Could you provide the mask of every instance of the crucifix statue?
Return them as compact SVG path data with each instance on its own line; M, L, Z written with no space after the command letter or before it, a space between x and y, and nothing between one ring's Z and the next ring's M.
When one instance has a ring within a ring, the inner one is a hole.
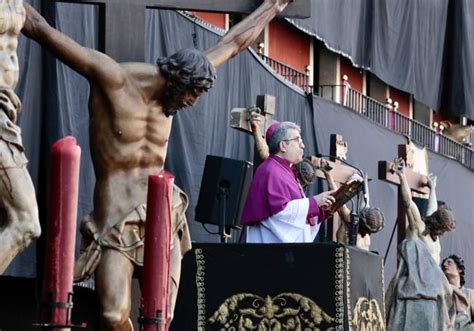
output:
M326 181L330 169L330 178L335 185L339 185L345 182L354 172L354 168L343 164L340 160L346 160L346 156L348 149L348 143L344 141L342 136L338 134L331 134L330 139L330 144L329 161L324 160L322 157L314 156L310 156L309 159L316 170L315 176ZM327 236L329 240L337 241L337 236L339 220L339 213L334 215L328 220L327 227ZM328 184L331 182L328 179Z
M344 141L342 136L338 134L331 134L329 160L327 160L322 157L312 156L310 159L313 166L317 169L316 174L317 177L327 180L329 189L334 190L353 181L362 182L360 185L364 185L364 202L357 200L356 205L352 204L352 211L344 204L339 207L337 211L329 221L329 226L328 237L334 241L350 244L354 245L362 249L369 250L371 241L371 235L381 230L384 225L384 216L380 209L370 206L369 202L368 183L369 179L365 173L361 173L361 170L351 165L345 161L348 150L348 143Z
M129 316L131 305L131 280L135 269L143 265L143 238L148 177L161 172L165 161L173 116L182 109L193 106L202 94L212 88L216 75L216 69L250 45L272 19L286 8L291 0L265 0L257 9L227 32L216 45L204 51L189 49L181 50L171 56L159 58L157 64L137 63L119 63L104 53L81 46L69 37L51 27L35 9L26 4L26 19L23 33L40 44L89 81L90 144L96 179L94 194L94 210L83 221L81 227L84 251L76 265L76 281L95 273L96 287L99 294L103 323L109 330L132 330ZM179 282L181 257L191 246L185 215L188 200L184 192L175 187L173 198L172 227L173 237L171 242L170 313L172 314ZM143 5L145 1L127 1L130 11L135 4ZM106 3L117 3L121 2L110 0ZM134 25L127 25L128 30Z
M261 1L251 0L228 1L220 0L111 0L54 0L50 3L61 2L91 4L95 4L99 6L99 24L101 31L99 31L99 50L107 54L119 62L138 61L145 61L145 12L147 8L153 8L217 12L234 13L249 13L253 12ZM309 0L297 0L287 6L281 15L286 17L307 18L311 8Z
M235 108L231 110L230 126L235 129L253 135L255 140L254 159L254 172L258 165L269 156L268 146L265 141L265 134L268 128L275 122L272 118L275 115L276 111L275 97L270 95L258 95L255 106L244 108Z
M402 144L398 146L398 157L403 159L409 166L406 167L405 174L406 180L409 188L412 193L416 194L420 197L427 197L430 191L426 184L427 184L428 161L427 156L425 156L426 151L418 150L411 145L406 145ZM379 161L378 172L379 179L398 186L397 201L397 220L395 226L398 232L397 241L399 243L405 239L407 223L406 209L404 204L400 184L400 179L393 169L395 165L393 162ZM418 169L418 171L412 170L414 169Z
M19 77L19 68L17 54L18 36L23 26L25 18L25 12L22 0L10 0L0 2L0 112L0 166L2 170L0 174L0 225L0 275L4 272L13 259L35 239L39 237L41 232L34 186L27 168L27 160L22 142L20 127L15 123L21 110L21 102L14 91Z
M401 156L392 163L379 161L379 178L395 184L399 185L398 194L399 213L397 223L399 229L398 262L398 268L388 288L386 296L387 316L387 329L394 330L405 330L415 325L420 329L427 330L438 329L447 330L452 328L450 312L453 311L452 290L440 267L440 236L447 232L452 231L455 227L455 220L453 212L446 205L438 206L435 193L436 177L431 175L427 177L407 169L405 160ZM419 209L412 199L412 194L415 190L421 193L429 191L428 206L426 215L422 216ZM406 151L406 145L399 145L399 155Z

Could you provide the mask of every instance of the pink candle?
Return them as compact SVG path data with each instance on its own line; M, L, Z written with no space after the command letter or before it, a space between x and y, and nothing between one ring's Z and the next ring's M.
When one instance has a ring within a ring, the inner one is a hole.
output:
M80 159L81 150L74 137L67 136L53 144L52 150L51 190L49 223L47 229L46 253L43 288L43 304L41 317L42 323L58 325L70 325L70 309L72 305L72 297L73 275L75 252L78 195Z
M159 175L153 176L149 176L148 188L147 211L145 230L144 262L142 284L141 316L140 321L142 326L142 330L147 331L165 330L168 313L168 293L169 277L171 230L171 214L174 176L168 172L162 171Z

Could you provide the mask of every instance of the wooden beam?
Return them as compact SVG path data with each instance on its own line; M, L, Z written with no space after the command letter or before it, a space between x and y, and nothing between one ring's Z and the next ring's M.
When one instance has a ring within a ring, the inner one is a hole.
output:
M358 171L351 167L337 161L327 161L332 168L331 173L332 177L333 177L335 182L339 183L343 183L347 181L347 179ZM317 157L315 156L311 156L310 159L311 162L315 168L319 168L320 166L322 158ZM324 179L326 178L323 172L318 169L316 172L317 177Z
M406 238L406 230L408 223L407 221L406 208L403 202L403 199L400 187L400 180L397 174L394 173L393 168L393 162L383 161L379 161L378 166L378 177L379 179L398 186L397 195L397 219L396 223L397 227L397 242L400 243ZM405 174L410 190L422 194L427 195L431 192L426 185L428 177L406 167L405 170ZM402 144L398 146L398 156L403 158L407 163L407 159L410 153L407 153L410 147ZM426 162L424 168L428 169L427 158L422 161Z
M406 178L411 190L423 194L429 194L429 189L426 185L426 176L417 173L409 169L405 169ZM383 161L379 161L378 168L378 179L394 184L398 186L400 183L399 177L392 170L393 162Z
M263 2L254 0L235 0L231 1L223 0L50 0L50 3L58 2L99 5L99 51L104 52L119 62L124 62L135 61L144 62L145 58L145 16L146 8L203 11L221 12L228 13L251 13ZM310 0L297 0L287 6L280 16L304 18L309 17L311 10Z
M271 119L276 114L276 98L273 96L265 94L266 95L257 95L256 103L256 107L260 108L260 114L262 117L260 128L260 133L261 131L263 137L265 137L266 131L275 121ZM231 110L230 124L231 128L241 131L253 136L253 133L251 129L249 119L250 113L249 109L253 107L238 107Z
M142 7L166 9L214 12L233 13L251 13L264 1L250 0L235 0L231 1L227 0L134 0L133 3ZM309 18L311 14L311 0L296 0L289 4L279 16L280 17L297 18ZM123 0L52 0L54 1L89 4L102 4L104 3L121 5L128 2Z

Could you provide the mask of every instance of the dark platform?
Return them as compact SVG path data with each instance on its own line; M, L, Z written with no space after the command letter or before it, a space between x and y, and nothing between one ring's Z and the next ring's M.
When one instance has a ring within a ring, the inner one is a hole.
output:
M354 330L367 329L369 323L375 331L379 329L380 323L384 324L383 267L382 258L376 254L339 244L328 243L324 244L195 244L193 250L186 255L183 261L183 271L174 320L169 330L181 331L236 329L274 330L319 329L347 330L352 326Z
M32 324L38 322L40 296L36 279L21 278L2 276L0 279L0 331L20 331L41 330L40 326L35 328ZM72 312L72 322L75 324L87 323L87 327L83 329L88 331L99 330L99 321L100 317L99 310L99 304L96 292L89 289L75 286L73 299L74 305Z

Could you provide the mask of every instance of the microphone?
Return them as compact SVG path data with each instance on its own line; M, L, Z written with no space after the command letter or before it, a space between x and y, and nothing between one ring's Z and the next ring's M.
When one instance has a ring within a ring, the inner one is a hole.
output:
M368 179L368 175L359 168L352 164L337 156L318 153L317 152L316 157L320 158L327 157L335 159L358 171L360 175L363 179L363 196L366 208L369 207L369 196Z
M337 156L332 155L328 155L319 153L318 152L315 156L319 158L327 157L336 159L337 160L353 168L358 171L361 176L364 177L364 172L359 168L341 158Z

